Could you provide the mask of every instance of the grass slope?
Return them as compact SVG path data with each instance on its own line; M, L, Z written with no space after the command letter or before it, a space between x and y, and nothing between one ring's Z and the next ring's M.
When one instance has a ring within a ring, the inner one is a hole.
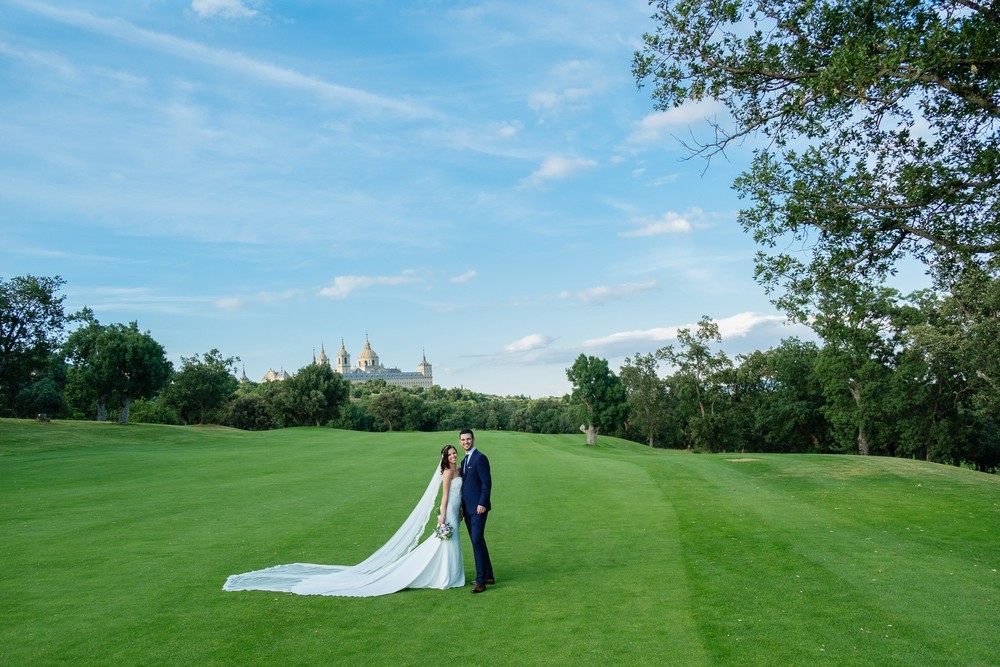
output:
M588 448L581 437L482 432L477 443L491 458L496 482L488 534L499 583L481 596L462 591L413 591L372 599L308 597L260 592L224 593L220 586L229 574L287 562L355 563L367 556L400 525L433 471L438 450L456 434L366 434L313 428L247 434L229 429L0 420L0 665L315 664L417 665L438 662L465 664L873 665L996 665L1000 651L1000 539L1000 479L919 461L839 456L761 455L749 460L657 450L607 438ZM472 575L471 553L463 531L467 574Z

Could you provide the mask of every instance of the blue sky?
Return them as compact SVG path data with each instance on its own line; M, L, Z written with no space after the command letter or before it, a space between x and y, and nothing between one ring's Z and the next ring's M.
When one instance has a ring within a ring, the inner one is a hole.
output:
M249 378L259 380L269 368L296 371L323 347L332 358L343 341L355 361L367 337L384 364L413 371L425 353L437 384L503 395L558 396L571 390L564 371L580 353L606 358L616 372L625 358L673 343L676 330L709 315L720 324L727 353L772 347L787 336L810 337L806 329L788 326L752 278L754 246L735 221L740 203L729 186L751 156L745 146L710 164L688 158L676 137L707 136L706 118L725 120L724 110L709 102L658 114L630 75L630 58L653 23L645 0L271 2L262 0L46 2L0 0L0 275L62 275L69 312L89 305L102 323L135 321L161 343L173 362L217 348L226 356L239 356Z

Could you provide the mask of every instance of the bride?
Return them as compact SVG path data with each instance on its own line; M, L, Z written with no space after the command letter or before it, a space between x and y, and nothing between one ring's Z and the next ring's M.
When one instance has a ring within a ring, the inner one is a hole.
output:
M465 586L464 566L458 528L462 480L457 464L457 448L451 444L442 449L440 463L421 499L406 521L388 542L363 562L353 566L293 563L230 576L222 588L227 591L261 590L310 595L369 597L390 594L406 588L428 588L445 589ZM417 545L434 505L439 479L441 491L438 527L432 535ZM450 528L450 537L443 539L438 537L446 523Z

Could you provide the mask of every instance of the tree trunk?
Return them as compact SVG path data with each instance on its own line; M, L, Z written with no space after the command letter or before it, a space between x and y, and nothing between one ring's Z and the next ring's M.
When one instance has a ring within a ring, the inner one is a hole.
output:
M127 395L123 399L123 406L120 413L119 418L119 424L128 424L129 413L130 399Z
M869 444L867 435L861 422L861 398L860 391L853 381L849 381L848 389L855 402L857 409L858 432L857 441L859 454L863 456L869 455Z
M580 428L581 432L586 433L586 441L587 445L596 446L596 439L599 429L599 428L593 425L585 425L581 424Z
M869 445L868 441L867 436L863 428L859 425L858 432L858 446L859 454L863 456L869 455Z
M97 421L102 422L106 421L107 417L105 398L99 398L97 404Z

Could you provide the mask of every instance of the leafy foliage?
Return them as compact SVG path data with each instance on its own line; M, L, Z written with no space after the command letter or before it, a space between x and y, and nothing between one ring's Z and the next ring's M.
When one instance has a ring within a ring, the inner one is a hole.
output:
M639 423L639 432L646 434L648 446L653 447L657 441L657 435L660 431L669 398L666 386L657 375L662 352L643 354L638 353L632 358L626 357L624 365L621 369L620 376L627 395L630 408L631 421Z
M622 426L626 420L628 402L625 390L620 378L610 371L607 360L581 354L567 372L567 377L573 385L571 399L582 407L585 423L582 427L587 436L587 444L596 445L596 437L600 430L613 430Z
M28 275L5 279L0 278L0 415L15 415L13 402L15 397L31 380L32 373L44 365L48 357L59 345L66 319L63 307L65 296L57 293L66 282L60 277L39 277ZM39 393L39 387L33 393Z
M219 350L213 348L210 352L203 354L201 360L197 357L181 357L182 369L174 374L171 383L165 393L168 403L177 411L184 423L196 423L219 422L219 412L238 389L238 382L234 374L238 357L223 358Z
M655 104L660 109L711 99L721 102L733 122L714 122L715 138L689 147L694 153L710 157L747 138L757 137L752 167L735 181L738 192L752 203L740 213L740 222L762 247L756 276L767 288L783 290L777 303L803 319L809 302L824 281L877 281L893 271L903 257L916 257L945 282L970 266L993 265L1000 243L1000 14L997 4L953 0L888 2L853 0L839 2L654 0L656 31L644 36L644 48L635 54L632 71L639 82L652 81Z
M94 347L96 361L94 377L102 391L116 399L120 407L119 423L128 423L130 402L133 398L150 398L167 384L173 371L172 364L167 360L164 348L147 332L141 332L136 321L128 325L112 324L97 336Z
M281 405L286 421L291 424L302 426L321 426L334 419L348 398L349 388L348 383L328 365L311 364L302 368L291 378L282 383L283 395Z
M236 396L228 405L224 423L239 429L253 431L271 430L277 427L277 419L272 406L264 397L258 394L251 393Z

